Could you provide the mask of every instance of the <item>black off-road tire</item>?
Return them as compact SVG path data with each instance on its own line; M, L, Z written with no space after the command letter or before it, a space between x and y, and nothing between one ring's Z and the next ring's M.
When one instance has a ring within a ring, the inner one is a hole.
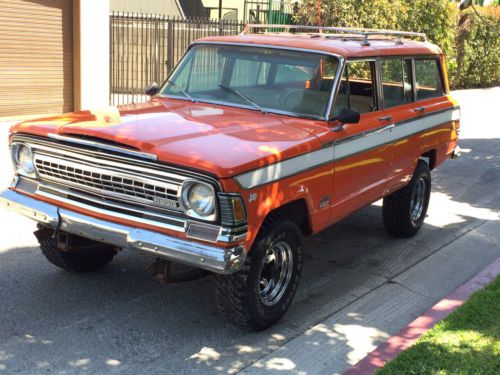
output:
M98 249L98 251L85 252L79 253L61 251L58 247L58 242L56 238L48 237L39 241L40 247L43 254L49 262L58 267L71 272L80 273L89 273L103 268L107 263L111 261L116 254L116 251L109 249Z
M413 236L419 231L423 224L427 211L430 199L431 185L431 176L428 164L421 160L418 163L414 173L408 185L390 194L383 199L383 206L382 210L384 227L388 233L396 237L405 238ZM425 191L423 195L423 202L422 211L418 218L412 219L412 197L420 180L425 186Z
M292 221L272 213L266 220L249 253L245 263L239 271L230 275L215 275L217 311L227 321L240 326L257 331L262 331L279 321L285 313L290 305L296 292L301 276L303 258L302 253L302 245L303 236L296 224ZM290 279L281 297L271 306L265 304L261 298L260 291L260 276L267 252L275 245L282 243L288 244L292 254L293 262Z

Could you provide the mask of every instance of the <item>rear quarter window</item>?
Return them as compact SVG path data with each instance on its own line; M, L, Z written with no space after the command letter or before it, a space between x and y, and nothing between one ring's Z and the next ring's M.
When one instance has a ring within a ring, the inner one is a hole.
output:
M416 91L417 100L422 100L442 96L444 92L443 86L441 80L440 69L439 64L437 59L415 59L415 69Z

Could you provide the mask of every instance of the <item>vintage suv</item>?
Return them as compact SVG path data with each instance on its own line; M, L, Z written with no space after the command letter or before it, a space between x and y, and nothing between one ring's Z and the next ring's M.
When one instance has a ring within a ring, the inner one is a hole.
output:
M214 272L217 306L220 314L231 322L261 331L279 320L290 305L299 284L303 260L302 237L319 232L357 210L383 198L382 218L388 233L401 238L415 235L424 223L431 190L431 171L449 158L458 156L459 109L449 92L443 54L438 47L427 42L424 34L391 31L298 26L248 25L241 35L206 38L194 41L162 87L153 84L146 89L152 100L107 111L84 111L18 123L11 128L10 143L15 174L11 187L0 194L1 204L38 222L37 236L43 253L52 264L70 271L85 272L101 268L121 250L128 249L163 259L166 273L172 262Z

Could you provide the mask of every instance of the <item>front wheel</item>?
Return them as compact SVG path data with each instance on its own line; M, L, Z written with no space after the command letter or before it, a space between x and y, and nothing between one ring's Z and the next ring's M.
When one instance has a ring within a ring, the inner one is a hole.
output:
M110 246L98 243L94 243L89 240L81 239L86 243L85 251L77 252L61 251L57 238L53 236L45 234L40 234L38 238L41 251L48 261L54 265L67 271L78 273L86 273L95 271L102 268L113 259L116 254L116 250Z
M216 275L216 298L218 311L221 316L232 323L258 331L264 330L279 321L290 305L297 289L300 279L302 267L302 234L298 228L293 222L281 219L276 215L265 223L241 270L231 275Z
M428 165L423 161L419 161L412 178L409 184L402 188L385 197L383 201L383 210L382 208L384 226L387 232L397 237L410 237L416 234L423 225L430 199L431 185L431 175Z

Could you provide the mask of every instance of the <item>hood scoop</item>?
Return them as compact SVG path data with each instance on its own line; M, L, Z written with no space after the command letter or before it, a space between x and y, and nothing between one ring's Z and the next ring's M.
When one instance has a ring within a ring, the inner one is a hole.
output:
M127 144L118 142L113 140L105 139L98 137L86 135L66 133L64 136L65 139L71 139L76 141L80 140L83 141L87 141L97 145L103 145L117 147L136 151L140 151L140 149Z
M48 137L65 143L75 144L80 147L85 146L102 150L109 151L119 154L124 154L130 156L156 161L157 157L156 155L138 151L138 149L118 142L106 140L98 137L78 136L64 136L57 134L48 134Z

